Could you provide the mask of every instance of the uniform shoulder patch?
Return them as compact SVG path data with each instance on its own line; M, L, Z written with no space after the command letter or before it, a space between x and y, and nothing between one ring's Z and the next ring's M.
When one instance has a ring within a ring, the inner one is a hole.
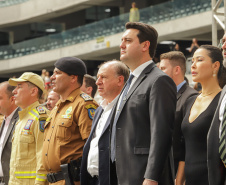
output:
M46 108L40 105L36 107L36 111L37 110L39 114L46 114Z
M24 130L30 130L30 128L34 120L30 119L29 119L26 124L24 128Z
M86 105L85 107L88 111L89 118L92 120L93 120L95 113L96 108L98 107L93 104L88 104L90 105Z
M86 109L90 109L91 108L96 109L97 107L97 106L93 104L89 104L85 106Z
M41 132L44 132L44 128L45 124L46 121L42 120L42 122L40 119L39 124L39 128Z
M39 128L41 132L44 132L44 127L46 122L46 118L45 117L41 117L39 120Z
M89 95L85 93L81 93L80 95L85 101L89 101L94 99L93 98L89 96Z

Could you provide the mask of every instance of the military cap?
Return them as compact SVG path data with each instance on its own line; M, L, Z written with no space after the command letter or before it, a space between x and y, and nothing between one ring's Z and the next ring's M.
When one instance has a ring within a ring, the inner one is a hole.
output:
M87 72L86 66L84 62L78 58L74 57L64 57L60 59L55 62L54 66L60 70L70 75L80 75L82 76L86 74Z
M26 72L24 73L18 78L10 78L9 80L9 84L13 86L17 86L17 83L20 82L29 82L40 88L42 91L43 93L45 89L43 78L42 80L41 76L38 75L34 73L30 72Z

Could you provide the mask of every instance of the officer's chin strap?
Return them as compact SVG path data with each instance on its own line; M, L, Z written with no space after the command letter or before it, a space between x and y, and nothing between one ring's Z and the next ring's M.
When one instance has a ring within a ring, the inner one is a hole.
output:
M72 179L74 178L71 177L69 164L63 164L61 165L60 166L62 171L65 179L65 184L68 185L74 185L74 183Z

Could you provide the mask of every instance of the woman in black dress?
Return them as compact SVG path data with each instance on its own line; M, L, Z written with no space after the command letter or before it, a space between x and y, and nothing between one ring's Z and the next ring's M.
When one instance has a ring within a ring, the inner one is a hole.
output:
M186 112L184 119L181 126L185 141L185 175L186 185L208 185L207 153L207 137L208 131L216 109L220 95L221 89L219 84L219 80L221 75L223 57L220 49L216 47L208 45L204 45L199 47L195 52L193 56L192 66L191 67L192 77L192 81L201 83L202 89L201 94L196 97L192 97L187 101L185 106Z

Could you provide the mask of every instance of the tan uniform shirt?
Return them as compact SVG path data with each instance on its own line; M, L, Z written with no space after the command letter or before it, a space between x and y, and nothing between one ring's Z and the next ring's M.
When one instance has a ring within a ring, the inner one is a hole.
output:
M45 127L44 139L43 152L42 157L44 166L48 173L57 172L61 171L60 165L68 163L72 160L75 160L82 157L83 147L85 143L85 139L87 139L90 133L92 123L92 119L94 115L96 109L98 105L91 97L84 93L80 89L76 89L70 94L65 102L59 100L57 104L53 110L52 110L50 115L46 122ZM63 183L55 183L58 184L65 184Z
M10 174L9 185L44 185L46 182L46 172L43 167L42 162L42 151L44 131L44 126L48 111L45 107L39 105L38 101L19 112L19 119L16 125L14 134L12 140L12 148L10 164Z

